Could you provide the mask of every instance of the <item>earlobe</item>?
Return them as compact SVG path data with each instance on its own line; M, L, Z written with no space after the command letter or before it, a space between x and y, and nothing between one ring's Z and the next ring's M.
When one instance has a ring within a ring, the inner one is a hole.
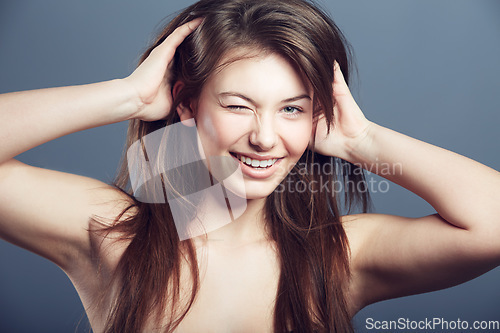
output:
M193 113L190 107L191 106L187 106L183 103L179 103L176 109L177 112L181 121L184 125L192 127L194 124ZM174 85L172 91L172 95L174 99L175 100L179 93L183 88L185 84L181 81L177 81Z
M193 115L193 114L190 108L186 107L185 107L182 103L177 106L177 111L180 119L182 123L186 126L191 127L195 126L195 121Z
M185 121L185 120L193 118L193 116L192 112L190 108L185 106L183 103L180 103L177 107L176 109L178 114L181 121Z

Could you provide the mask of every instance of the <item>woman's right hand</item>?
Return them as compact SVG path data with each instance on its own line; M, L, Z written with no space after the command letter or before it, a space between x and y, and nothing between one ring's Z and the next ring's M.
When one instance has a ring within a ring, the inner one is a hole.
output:
M168 114L173 100L171 93L171 87L167 79L170 66L177 47L182 43L185 38L199 26L203 19L199 17L176 28L162 43L152 50L148 57L143 61L131 75L122 80L134 89L133 90L136 95L134 100L137 101L137 111L129 118L147 121L153 121L165 118Z

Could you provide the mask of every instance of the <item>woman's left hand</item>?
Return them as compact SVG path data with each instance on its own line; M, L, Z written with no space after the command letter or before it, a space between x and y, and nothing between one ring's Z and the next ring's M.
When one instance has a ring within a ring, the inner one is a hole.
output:
M314 151L324 155L340 157L348 161L353 151L358 149L360 144L367 144L369 140L369 131L372 123L366 118L352 96L337 62L335 62L334 67L333 98L334 102L333 123L328 134L327 125L323 115L317 121L316 130L312 133L315 137Z

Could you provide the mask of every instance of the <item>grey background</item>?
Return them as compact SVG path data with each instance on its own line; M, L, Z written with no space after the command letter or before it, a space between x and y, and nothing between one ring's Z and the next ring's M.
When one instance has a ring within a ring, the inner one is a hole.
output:
M500 2L496 0L418 0L374 0L354 1L322 1L353 46L359 71L359 78L353 86L353 92L367 117L379 124L472 158L496 169L500 169L498 128L500 124L499 80L500 76ZM148 0L139 2L127 0L85 1L47 0L4 1L0 1L0 92L6 92L56 86L88 83L123 77L132 71L139 56L159 28L158 23L168 15L186 6L189 2ZM81 303L68 278L54 264L0 240L0 332L64 332L85 331L86 324ZM406 318L413 320L438 317L447 320L500 320L500 269L496 269L478 278L460 286L437 292L383 302L367 307L354 318L359 332L370 332L364 328L365 319L369 317L379 320ZM20 156L21 161L38 166L90 176L109 182L115 173L124 143L126 123L120 123L73 134L38 147ZM396 185L391 184L389 193L374 193L376 212L416 217L434 213L433 208L421 199Z

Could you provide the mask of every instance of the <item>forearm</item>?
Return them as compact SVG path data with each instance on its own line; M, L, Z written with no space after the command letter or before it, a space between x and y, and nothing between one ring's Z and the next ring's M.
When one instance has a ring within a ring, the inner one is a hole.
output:
M0 164L27 150L54 139L71 133L128 119L137 110L137 104L133 97L133 91L120 79L98 83L78 86L62 87L11 93L0 95L0 153Z
M447 150L431 145L372 123L364 138L357 144L350 146L346 155L346 159L353 163L362 165L365 169L378 174L402 186L420 196L434 207L439 214L449 222L459 227L466 229L489 227L493 226L498 229L498 221L500 214L498 202L500 195L500 173L475 161Z

